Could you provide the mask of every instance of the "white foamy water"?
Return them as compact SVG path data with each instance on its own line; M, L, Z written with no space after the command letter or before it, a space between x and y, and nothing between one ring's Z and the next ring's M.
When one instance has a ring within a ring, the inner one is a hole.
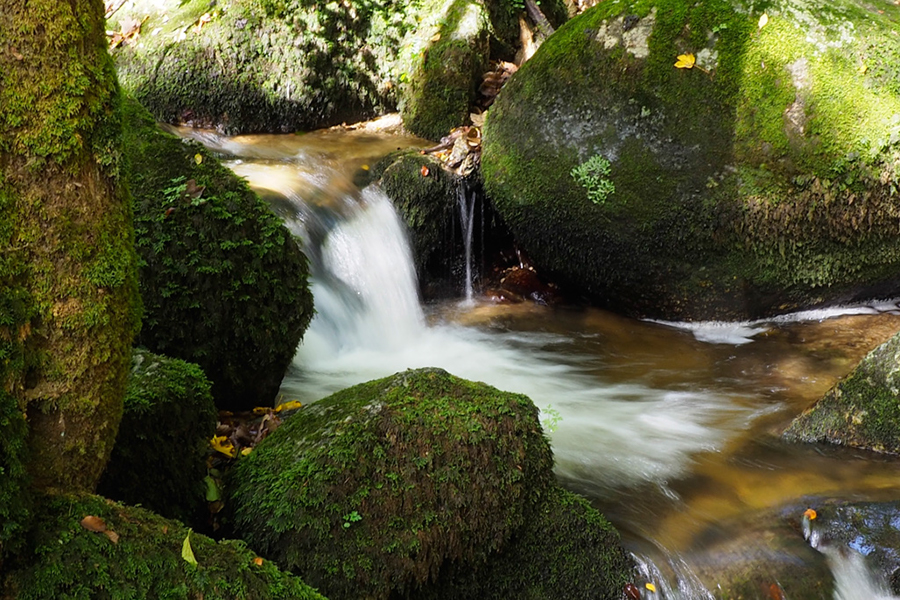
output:
M529 396L538 406L559 417L552 439L558 472L569 477L595 482L600 478L611 485L650 481L664 486L667 479L683 474L696 452L718 450L729 436L746 426L758 413L719 394L698 389L689 391L658 389L635 383L609 383L591 373L597 358L556 351L571 340L568 336L541 334L520 335L453 325L427 325L420 306L410 252L403 228L387 196L371 187L363 192L363 206L355 216L331 229L320 250L321 260L314 285L317 313L295 357L296 372L287 377L282 387L284 393L310 402L348 386L413 368L440 367L458 376Z

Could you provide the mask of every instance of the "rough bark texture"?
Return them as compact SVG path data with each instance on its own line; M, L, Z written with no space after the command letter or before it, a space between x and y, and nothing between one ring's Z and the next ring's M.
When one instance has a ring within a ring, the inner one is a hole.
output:
M0 307L6 309L0 323L0 337L16 348L7 356L0 356L0 387L27 414L29 455L26 466L36 487L90 490L94 486L111 451L119 421L131 343L137 323L138 302L130 206L118 182L120 126L116 78L106 48L100 0L0 0L0 269Z

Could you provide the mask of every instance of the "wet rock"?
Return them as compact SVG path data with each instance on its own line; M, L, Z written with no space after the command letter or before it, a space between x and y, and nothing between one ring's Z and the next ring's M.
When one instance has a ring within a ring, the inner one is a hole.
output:
M900 347L900 333L868 354L848 376L836 384L821 400L795 419L782 436L790 441L823 442L852 446L881 452L900 453Z
M896 34L900 7L885 2L877 8L861 0L840 0L824 11L796 0L780 0L766 7L766 20L737 0L698 4L685 0L657 0L653 2L603 2L561 26L511 78L490 109L485 125L482 162L486 191L521 246L530 255L541 274L592 299L596 303L633 316L691 320L756 318L829 302L897 295L900 287L900 210L895 201L900 173L900 63Z

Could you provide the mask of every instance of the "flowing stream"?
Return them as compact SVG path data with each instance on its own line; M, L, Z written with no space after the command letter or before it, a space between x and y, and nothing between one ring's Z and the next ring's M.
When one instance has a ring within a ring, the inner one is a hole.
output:
M479 301L477 290L462 288L457 299L422 306L405 231L389 200L376 186L360 190L351 181L389 151L422 141L364 130L315 132L301 136L248 136L227 139L203 132L184 132L224 155L229 165L253 184L303 239L312 263L316 314L281 389L285 398L311 402L351 385L411 368L437 366L459 376L530 396L539 407L554 450L557 474L564 484L588 497L620 530L624 541L658 589L656 597L686 599L714 597L692 573L692 559L703 550L702 533L805 499L830 498L885 500L900 498L899 460L849 449L786 444L777 436L790 420L824 393L869 351L900 329L900 310L895 303L808 312L755 323L682 324L638 321L585 307L553 308L531 304L500 305ZM829 553L838 600L892 598L868 573L860 557ZM469 206L461 202L462 217L472 218Z

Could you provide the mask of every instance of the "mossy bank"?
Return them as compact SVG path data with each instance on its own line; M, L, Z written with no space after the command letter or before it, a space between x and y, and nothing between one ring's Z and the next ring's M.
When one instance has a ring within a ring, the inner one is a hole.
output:
M273 402L286 369L313 314L313 299L308 283L309 264L296 239L247 184L196 143L184 141L161 130L149 114L132 100L127 105L127 155L130 163L127 180L134 196L136 246L140 259L139 272L144 314L139 342L152 351L199 364L211 381L217 406L224 409L247 409Z
M604 2L561 27L511 79L488 114L483 163L486 189L526 251L544 271L598 303L632 315L679 319L742 318L763 316L817 304L897 293L900 261L900 211L897 207L900 165L900 8L886 1L865 4L847 0L814 7L792 0L753 5L720 0L698 4L678 0Z
M27 535L27 548L5 564L0 576L0 600L87 600L91 599L126 600L188 599L227 600L238 598L249 600L326 600L295 576L279 571L273 563L259 558L238 541L216 541L194 533L178 522L164 519L144 509L125 506L96 496L49 496L41 499L36 511L40 516ZM197 563L188 562L188 555Z
M241 531L251 547L298 574L332 598L415 598L420 593L442 593L439 585L425 592L436 578L454 565L462 571L483 568L546 506L556 501L551 451L538 422L538 410L527 397L456 378L439 369L419 369L348 388L299 411L231 469L229 490L235 530ZM609 589L604 597L616 597L629 571L617 536L607 524L597 534L587 519L582 524L604 542L586 555L588 564L602 564ZM494 598L486 581L474 597ZM563 572L582 556L551 565ZM573 579L586 586L598 580L583 573Z

